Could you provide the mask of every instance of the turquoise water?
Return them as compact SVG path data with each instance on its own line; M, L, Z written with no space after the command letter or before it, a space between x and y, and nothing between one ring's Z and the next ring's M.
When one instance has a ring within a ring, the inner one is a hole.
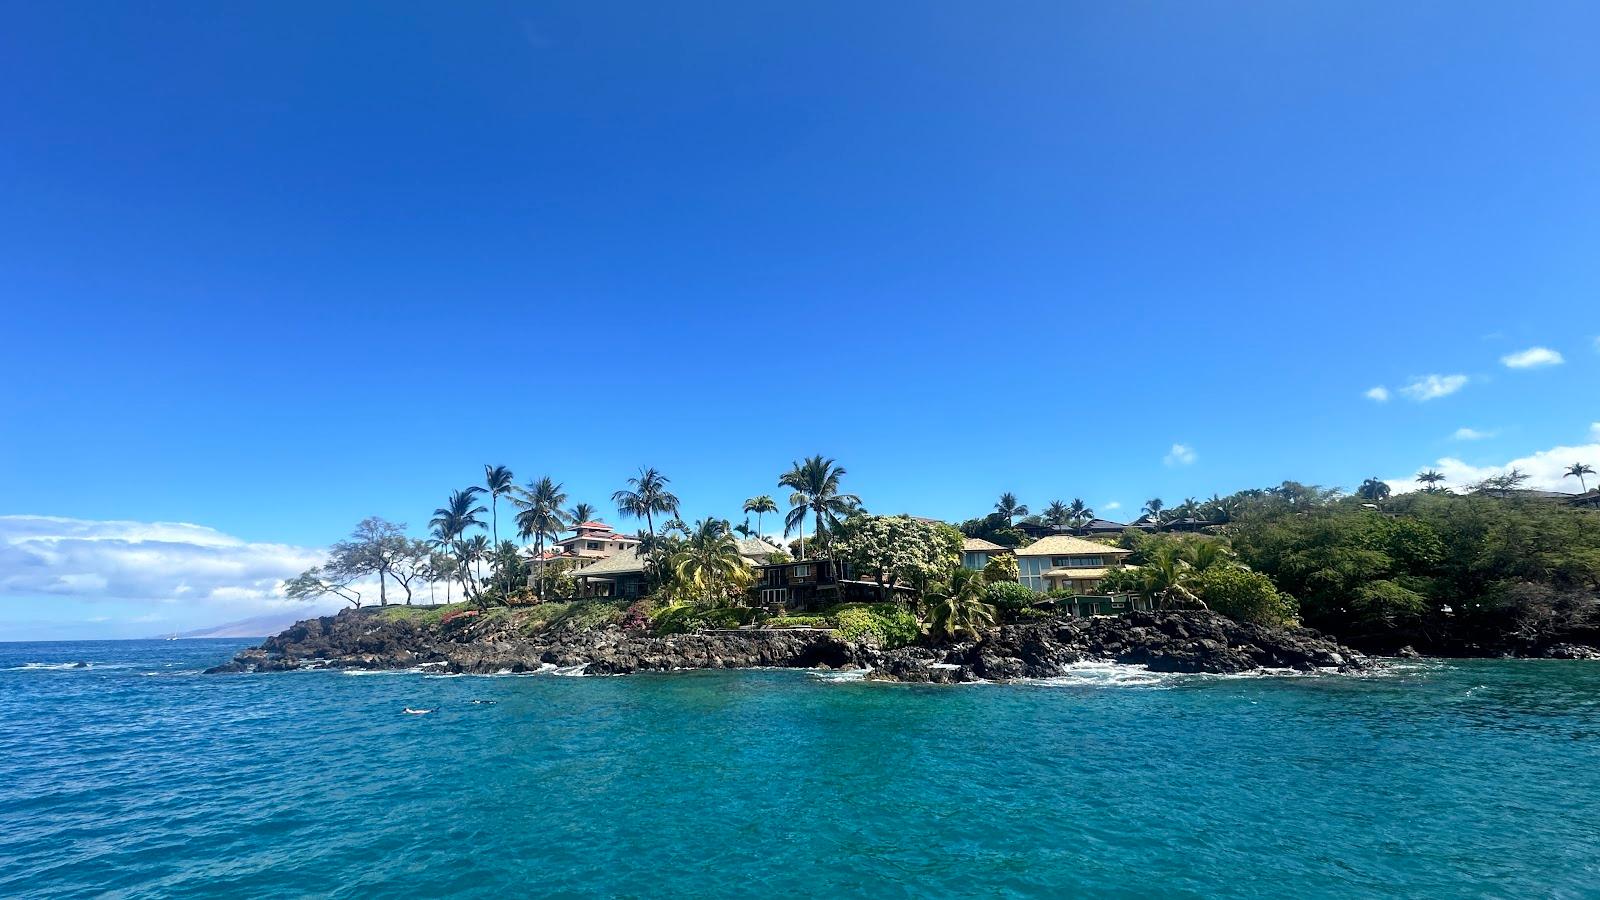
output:
M1010 896L1451 897L1600 896L1600 663L1497 661L1413 664L1376 677L1224 678L1147 676L1095 667L1053 684L932 688L874 684L784 671L667 674L624 678L357 676L326 672L200 677L197 669L226 659L241 641L0 644L0 897L461 897Z

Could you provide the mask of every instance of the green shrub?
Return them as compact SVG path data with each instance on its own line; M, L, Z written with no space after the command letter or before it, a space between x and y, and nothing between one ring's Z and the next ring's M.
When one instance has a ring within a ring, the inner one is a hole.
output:
M922 632L917 619L908 611L893 603L846 604L829 611L842 637L848 640L871 642L884 649L894 649L912 644Z
M520 607L514 610L502 609L491 610L491 615L502 612L514 616L523 633L532 634L555 628L596 629L622 623L627 605L623 601L607 600L578 601L542 603L527 607Z
M1196 592L1211 609L1236 621L1266 625L1283 625L1293 623L1298 615L1298 605L1292 597L1279 591L1269 578L1238 565L1217 565L1204 570L1197 579Z
M1003 612L1014 614L1032 606L1040 598L1037 593L1025 586L1014 581L1000 581L988 585L985 591L985 602Z
M1037 619L1048 618L1056 614L1051 611L1037 607L1029 606L1021 609L1018 614L1021 618L1028 619Z
M828 628L834 627L834 622L825 616L810 615L789 616L775 617L768 620L767 625L777 628L788 627L805 627Z
M750 623L754 619L755 611L749 608L737 607L704 608L686 605L680 605L662 608L651 615L655 633L662 635L685 634L708 629L734 628Z
M1019 578L1019 566L1016 558L1013 554L1007 553L991 557L982 571L985 581L990 583L1009 582L1017 582Z
M398 621L411 620L420 625L438 625L447 614L454 618L473 607L467 603L453 603L455 604L424 607L397 605L377 608L376 617L386 621Z

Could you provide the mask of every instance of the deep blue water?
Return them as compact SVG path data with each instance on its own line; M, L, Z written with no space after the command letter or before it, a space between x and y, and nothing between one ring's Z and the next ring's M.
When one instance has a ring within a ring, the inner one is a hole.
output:
M1483 661L1408 665L1378 677L1158 678L1105 667L1054 684L912 687L823 678L800 672L687 673L623 678L354 676L331 672L199 677L244 644L238 640L0 644L0 897L435 897L1012 896L1451 897L1600 896L1600 663Z

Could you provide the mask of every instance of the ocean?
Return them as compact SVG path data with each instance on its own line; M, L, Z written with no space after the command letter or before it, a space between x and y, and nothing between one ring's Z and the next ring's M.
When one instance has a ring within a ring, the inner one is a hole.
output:
M0 897L1109 897L1600 897L1600 662L1426 661L1389 664L1376 676L1164 677L1116 666L1089 666L1053 682L936 687L878 684L847 674L794 671L694 672L618 677L307 673L201 676L248 641L0 643Z

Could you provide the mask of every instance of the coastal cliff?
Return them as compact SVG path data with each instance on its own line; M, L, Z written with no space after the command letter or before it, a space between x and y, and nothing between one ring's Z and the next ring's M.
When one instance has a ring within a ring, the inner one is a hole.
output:
M303 621L213 669L211 673L284 671L306 668L386 669L428 667L444 672L486 674L577 667L590 674L626 674L649 671L767 667L868 669L871 679L935 683L1044 678L1059 675L1076 663L1099 661L1141 665L1161 672L1236 673L1266 668L1361 670L1371 665L1363 655L1310 630L1240 624L1215 613L1196 611L1136 612L1113 618L1055 618L1005 625L986 631L980 641L933 643L887 650L862 642L849 641L826 629L739 629L666 636L630 632L616 625L529 630L512 616L455 618L446 622L388 618L367 610L346 610L337 615Z

